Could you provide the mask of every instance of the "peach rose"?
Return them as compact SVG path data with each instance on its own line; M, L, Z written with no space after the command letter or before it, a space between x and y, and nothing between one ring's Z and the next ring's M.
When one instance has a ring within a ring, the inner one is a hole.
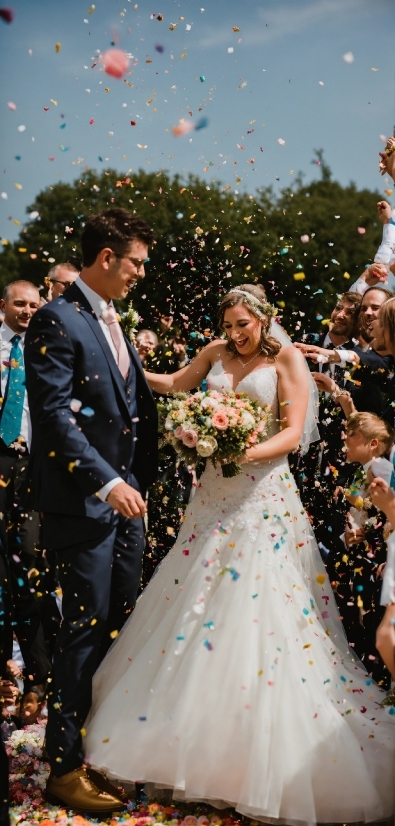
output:
M226 412L220 409L215 411L212 417L212 425L218 430L224 430L228 428L229 424L229 420Z
M184 426L180 425L174 430L174 436L178 439L182 439L185 432L183 427Z
M198 437L196 431L192 430L184 430L182 438L182 441L185 446L189 448L193 448L197 445Z

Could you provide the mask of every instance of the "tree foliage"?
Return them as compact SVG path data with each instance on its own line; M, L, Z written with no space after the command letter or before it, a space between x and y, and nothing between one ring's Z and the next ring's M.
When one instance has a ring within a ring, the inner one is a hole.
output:
M214 330L214 311L219 295L234 285L247 281L259 281L265 285L269 298L280 305L286 327L292 332L297 321L305 328L319 328L329 313L336 293L345 291L373 257L381 239L381 225L377 218L376 203L381 194L366 190L358 191L354 184L344 187L331 179L331 172L318 149L316 163L321 166L321 180L305 185L300 175L277 199L269 188L237 195L216 183L208 185L192 175L183 181L180 177L141 171L126 178L111 169L99 173L87 170L72 184L59 183L40 192L27 212L38 212L38 218L28 220L16 242L4 245L0 258L0 288L11 280L23 278L40 285L53 262L63 262L79 253L79 241L84 224L91 214L115 205L129 209L145 218L154 229L156 239L151 252L146 278L133 295L134 304L147 325L152 322L160 305L167 301L174 304L181 323L190 330ZM308 235L310 240L304 244L300 237Z

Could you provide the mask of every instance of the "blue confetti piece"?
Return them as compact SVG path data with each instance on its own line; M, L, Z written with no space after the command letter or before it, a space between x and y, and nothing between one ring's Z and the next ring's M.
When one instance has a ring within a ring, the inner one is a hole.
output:
M147 719L147 717L145 716L141 716L137 719L139 719L139 721L146 721Z
M198 131L207 127L209 122L208 118L206 117L201 117L197 122L195 126L195 131Z
M303 683L306 682L306 678L304 678L302 677L301 679Z
M345 676L341 675L340 674L340 678L343 682L347 682L347 680Z
M22 160L21 159L21 157L22 156L19 155L15 156L15 159L18 161Z
M182 212L178 212L176 215L176 218L179 219L183 218L183 214Z
M328 679L324 680L324 684L326 684L330 682L330 678L326 678Z
M204 627L206 627L212 630L215 628L215 625L213 621L208 621L210 622L204 623Z
M233 568L229 569L230 572L233 580L236 581L240 576L240 574L234 569Z
M372 679L366 679L365 681L366 685L369 685L367 686L371 685L372 681Z
M307 616L309 614L309 610L305 608L303 608L303 614Z
M156 44L155 46L155 50L159 53L162 54L164 51L164 46L160 44Z
M204 642L205 647L210 651L213 650L213 647L210 641L206 639Z
M257 592L256 594L252 595L253 600L254 599L257 598L258 594Z
M98 156L98 160L101 162L103 162L103 158L100 156Z
M269 518L269 513L267 512L263 512L262 517L263 515L263 519L265 519L265 520Z
M395 707L391 707L389 710L389 714L392 715L394 715L395 713Z
M90 407L85 407L81 409L80 413L85 416L90 417L92 417L95 413L95 411Z
M24 583L24 580L22 578L18 578L17 582L19 587L23 587Z
M201 75L199 79L201 80L199 81L203 83L204 82L205 82L206 79L205 76Z
M181 635L178 635L176 638L178 641L186 639L185 638L185 636Z
M61 130L62 129L65 129L66 127L66 123L64 123L60 125Z

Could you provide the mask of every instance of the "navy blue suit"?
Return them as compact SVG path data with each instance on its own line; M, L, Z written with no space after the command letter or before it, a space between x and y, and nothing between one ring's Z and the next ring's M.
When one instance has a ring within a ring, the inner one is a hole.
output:
M73 284L64 295L41 308L33 317L25 339L26 380L32 423L32 442L29 472L29 494L31 507L43 513L43 541L51 560L56 561L63 594L63 617L54 658L53 693L49 700L47 744L53 772L59 776L80 767L83 757L80 731L90 707L92 677L101 659L134 606L139 585L144 538L144 520L123 518L95 494L118 475L144 495L147 487L157 476L157 420L156 407L136 353L129 343L130 368L127 380L123 379L96 315L79 287Z

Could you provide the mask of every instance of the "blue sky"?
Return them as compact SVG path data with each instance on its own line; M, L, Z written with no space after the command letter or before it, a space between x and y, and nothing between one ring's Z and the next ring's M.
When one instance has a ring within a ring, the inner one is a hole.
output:
M123 174L140 169L198 174L209 186L212 179L249 193L271 183L276 191L289 185L299 170L306 174L306 181L319 176L319 168L312 163L314 148L322 148L336 180L382 191L390 185L378 174L378 152L383 145L379 136L392 134L394 123L394 57L395 5L393 0L159 0L95 0L9 0L16 15L10 26L0 20L0 59L2 81L0 95L2 161L0 191L0 237L14 240L27 217L26 210L40 190L61 180L72 182L86 166L101 171L110 166ZM126 82L107 76L102 69L99 57L114 42L133 56ZM208 127L175 139L170 129L182 118L194 121L203 116L208 119ZM343 55L352 52L353 63L344 62ZM14 112L8 107L8 101L17 105ZM163 14L162 23L151 14Z

